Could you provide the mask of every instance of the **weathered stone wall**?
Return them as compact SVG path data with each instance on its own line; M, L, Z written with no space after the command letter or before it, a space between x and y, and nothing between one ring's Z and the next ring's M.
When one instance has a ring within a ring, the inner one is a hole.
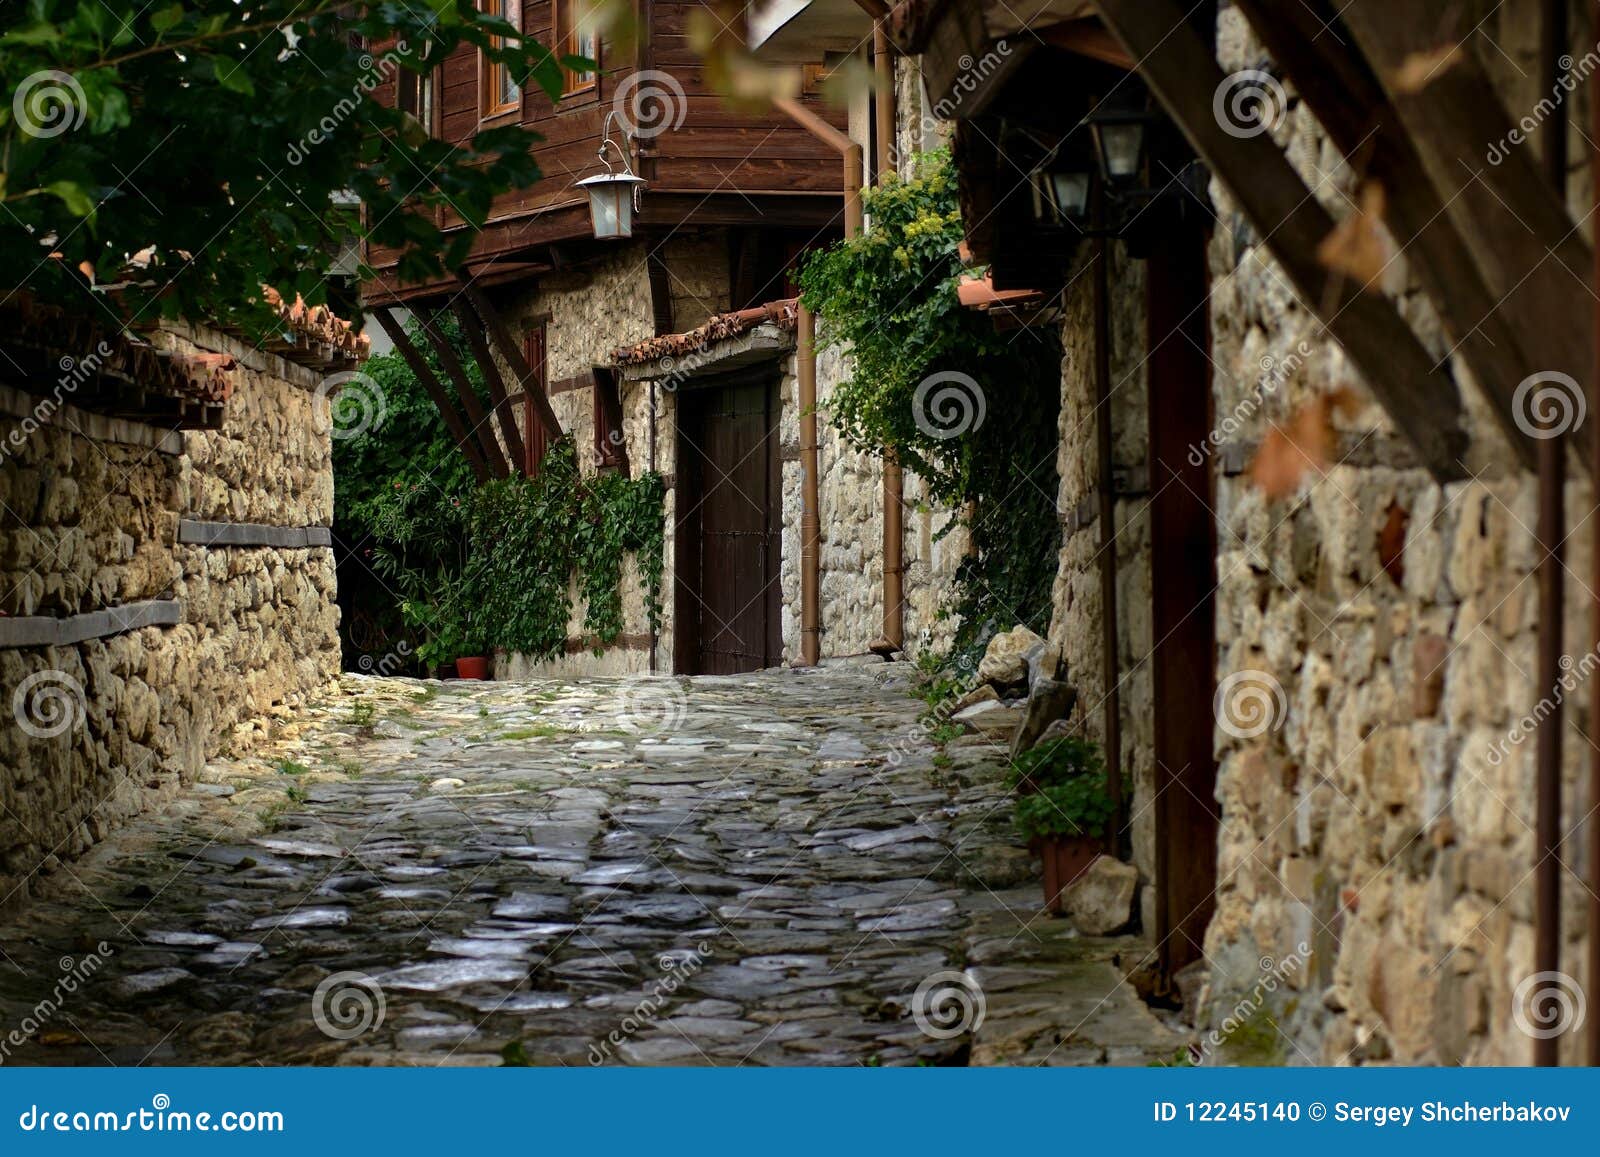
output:
M1134 780L1131 803L1133 860L1147 884L1154 874L1154 810L1148 806L1154 783L1152 684L1148 661L1152 645L1149 521L1142 487L1148 443L1143 262L1130 260L1121 245L1112 243L1104 251L1110 265L1111 415L1113 469L1118 480L1113 548L1116 560L1118 718L1122 769ZM1057 471L1060 479L1057 509L1062 528L1049 638L1060 647L1067 666L1066 680L1078 689L1078 701L1068 721L1102 746L1106 743L1108 710L1101 569L1104 548L1098 508L1100 466L1097 437L1094 304L1096 251L1085 245L1083 267L1066 288L1061 322L1062 364Z
M119 822L194 776L208 757L245 742L338 675L338 635L331 550L179 545L179 518L303 527L330 524L333 495L329 423L313 393L321 377L207 330L158 335L171 349L226 352L235 356L234 388L221 430L172 436L132 423L106 423L69 409L24 439L0 464L0 614L62 618L148 600L177 600L180 622L62 646L0 648L0 685L7 713L0 743L0 904L25 896L30 878L85 850ZM39 693L55 692L64 715L46 717Z
M1269 727L1217 730L1221 815L1218 908L1207 937L1211 1024L1220 1025L1240 1000L1265 1000L1251 1030L1222 1045L1221 1059L1335 1064L1366 1060L1435 1063L1527 1063L1534 1040L1516 1026L1516 986L1533 972L1534 727L1518 722L1540 703L1576 698L1572 688L1536 684L1535 486L1482 418L1482 402L1458 358L1450 361L1471 418L1470 481L1441 487L1405 461L1387 420L1316 320L1283 289L1286 281L1223 187L1212 184L1220 218L1211 251L1215 413L1234 415L1252 394L1264 403L1239 421L1233 440L1250 446L1315 397L1350 387L1363 404L1338 420L1343 445L1362 448L1273 502L1242 477L1218 472L1218 679L1247 671L1269 694ZM1347 213L1352 176L1306 109L1296 104L1273 134L1316 195L1338 217ZM1496 13L1480 30L1504 53L1522 57L1520 71L1484 52L1512 110L1531 107L1533 19L1521 2ZM1258 66L1265 55L1235 11L1222 13L1218 49L1224 71ZM1564 878L1564 973L1579 978L1584 886L1572 870ZM1577 774L1586 747L1568 710L1565 723L1567 825L1594 807ZM1583 582L1569 580L1568 642L1574 687L1588 670ZM1408 291L1404 312L1430 350L1442 358L1452 347L1419 294ZM1262 358L1287 359L1304 342L1310 354L1278 387L1260 387ZM1302 943L1311 955L1268 990L1261 960L1302 959ZM1587 575L1586 534L1567 540L1569 573ZM1590 509L1587 486L1571 486L1568 511ZM1388 569L1379 558L1385 537L1404 546ZM1581 839L1568 840L1569 867L1576 867Z
M540 320L544 320L547 351L546 377L553 387L611 363L614 350L655 334L645 244L621 244L611 256L576 270L545 275L533 288L501 306L504 317L517 340ZM580 674L627 674L651 669L646 592L634 557L623 559L623 637L599 656L581 646L586 603L574 584L567 634L573 648L566 654L538 662L526 656L501 656L495 674L501 678ZM649 383L623 381L619 382L629 469L633 477L653 468L670 477L674 469L668 433L676 406L666 391L655 389L653 416ZM726 305L727 260L707 257L703 238L687 237L670 240L664 248L673 277L674 311L697 325ZM592 387L586 385L552 394L551 404L563 429L575 438L581 471L592 475L597 468L592 451L594 432ZM671 668L670 577L673 572L671 533L666 544L663 635L655 643L655 662L662 671ZM668 527L674 523L674 495L669 487L665 504ZM720 297L714 271L721 270ZM500 367L511 381L509 367Z

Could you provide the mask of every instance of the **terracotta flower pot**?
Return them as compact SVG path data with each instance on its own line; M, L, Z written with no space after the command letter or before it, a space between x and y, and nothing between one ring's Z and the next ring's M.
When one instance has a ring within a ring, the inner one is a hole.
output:
M1036 841L1034 850L1040 855L1043 865L1043 886L1046 909L1052 913L1060 913L1062 905L1062 892L1078 878L1102 852L1103 842L1099 837L1085 836L1050 836Z
M457 677L464 680L483 680L487 678L488 672L488 661L486 656L459 657L455 662Z

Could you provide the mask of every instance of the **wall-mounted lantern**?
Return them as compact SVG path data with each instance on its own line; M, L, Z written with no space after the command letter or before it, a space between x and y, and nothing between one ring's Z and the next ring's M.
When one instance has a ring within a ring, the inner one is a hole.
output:
M1139 176L1142 169L1147 127L1156 117L1148 108L1144 93L1130 83L1125 83L1104 99L1088 118L1102 174L1109 183L1120 186Z
M609 112L604 123L602 143L597 154L608 171L579 181L577 185L588 194L593 234L598 240L615 240L631 238L633 231L633 217L642 191L648 184L632 172L628 149L613 142L610 132L615 112ZM618 172L607 155L608 148L621 159L622 171ZM629 135L624 131L623 138L626 144Z

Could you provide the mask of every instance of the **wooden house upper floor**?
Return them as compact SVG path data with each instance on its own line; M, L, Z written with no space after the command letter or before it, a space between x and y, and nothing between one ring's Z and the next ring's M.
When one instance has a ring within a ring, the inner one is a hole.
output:
M404 105L436 137L462 143L484 128L518 123L541 135L532 148L542 176L536 184L499 195L473 244L466 267L481 284L522 279L583 262L602 246L592 239L586 195L576 182L605 170L597 155L605 135L607 114L615 110L623 126L648 125L627 142L614 123L610 138L629 149L636 174L648 181L634 225L645 236L701 226L826 229L839 216L842 187L840 164L833 150L776 109L735 105L708 84L704 63L690 45L689 25L697 3L633 0L638 33L627 46L581 25L591 8L578 0L482 0L560 56L578 55L598 62L592 74L564 72L565 92L554 102L535 84L519 85L473 46L459 46L425 76L397 69L375 95L386 103ZM402 284L396 274L397 251L370 245L363 256L377 276L363 287L366 299L392 303L437 295L453 282ZM812 110L843 127L845 115L809 90L801 99ZM439 225L447 231L475 228L448 207L437 210Z

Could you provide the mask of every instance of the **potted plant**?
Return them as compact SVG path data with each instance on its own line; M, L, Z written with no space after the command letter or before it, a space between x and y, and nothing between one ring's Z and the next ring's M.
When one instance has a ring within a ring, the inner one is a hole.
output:
M1009 783L1019 794L1013 819L1017 830L1042 859L1045 903L1051 913L1060 912L1062 892L1103 852L1105 834L1115 812L1106 781L1104 763L1097 745L1078 737L1066 737L1042 743L1012 760Z
M455 660L457 677L466 680L482 680L488 678L488 665L486 633L479 618L470 607L462 605L459 621L458 649Z

